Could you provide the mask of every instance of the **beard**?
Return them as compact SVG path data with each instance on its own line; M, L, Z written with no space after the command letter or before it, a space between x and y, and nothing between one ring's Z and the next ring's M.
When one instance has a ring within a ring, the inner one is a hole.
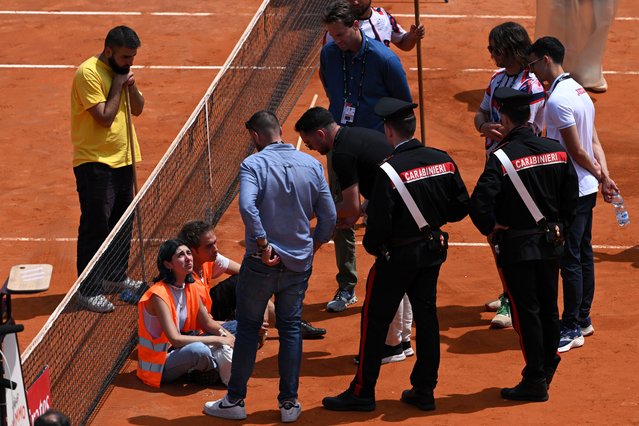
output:
M108 58L108 61L109 65L116 74L120 74L124 75L129 73L130 69L130 65L120 66L115 62L113 56L112 56Z

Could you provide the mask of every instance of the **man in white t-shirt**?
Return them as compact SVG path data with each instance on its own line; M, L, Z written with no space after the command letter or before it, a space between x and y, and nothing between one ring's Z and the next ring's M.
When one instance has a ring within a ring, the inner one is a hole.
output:
M535 133L540 134L543 127L543 117L545 93L543 86L527 67L527 57L531 42L530 38L526 30L520 24L513 22L505 22L496 26L490 31L488 39L488 50L496 65L500 67L491 78L485 92L479 108L475 115L474 120L475 127L485 139L486 158L498 148L505 133L500 121L501 118L497 102L493 97L495 90L501 87L509 87L533 95L530 107L530 116L529 123ZM497 311L491 322L491 328L503 328L512 326L510 304L506 293L504 291L497 300L486 303L487 309ZM505 282L502 275L501 269L497 266L502 285L505 289ZM491 248L495 247L490 243Z
M371 7L372 0L347 0L351 4L354 12L359 23L359 27L367 37L377 40L388 46L392 43L401 50L408 51L412 50L415 46L418 39L423 39L425 34L425 29L423 25L416 26L412 24L409 31L405 31L392 15L381 7ZM333 40L328 31L325 36L325 44Z
M566 235L563 256L561 263L561 273L563 282L564 310L562 314L560 341L558 351L562 352L584 345L584 337L594 333L590 315L591 306L594 295L594 262L591 242L592 230L592 212L595 205L599 183L601 182L604 201L611 202L612 194L619 189L609 175L605 155L594 126L595 112L593 103L585 89L565 72L562 65L565 51L560 41L553 37L542 37L531 46L529 57L529 68L543 81L547 81L550 86L545 115L547 130L547 137L559 140L568 152L577 172L579 183L579 198L576 216Z
M189 221L182 228L178 236L179 239L185 242L192 252L194 267L193 277L205 287L202 295L203 301L210 311L213 318L219 321L225 321L234 318L236 306L236 287L241 265L219 253L217 246L217 239L212 225L202 221ZM302 320L302 338L307 339L318 338L326 334L326 329L314 327L307 321ZM269 301L264 317L264 336L269 323L274 322L275 312L273 303ZM228 273L229 277L218 283L215 281L224 274Z

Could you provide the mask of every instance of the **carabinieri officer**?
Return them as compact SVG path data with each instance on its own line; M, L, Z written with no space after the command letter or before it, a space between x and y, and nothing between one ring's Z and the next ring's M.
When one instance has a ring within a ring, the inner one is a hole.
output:
M375 409L375 386L379 375L381 360L388 328L404 295L408 295L413 309L417 333L416 362L410 377L412 389L402 392L402 401L424 410L433 410L435 406L433 392L437 383L440 354L439 328L436 310L436 289L440 266L446 260L448 235L439 228L447 222L462 220L468 213L469 196L456 165L446 152L423 146L421 142L413 138L416 126L416 120L413 109L418 105L392 98L382 98L375 107L375 113L383 118L385 134L394 151L386 161L397 174L428 225L420 227L385 170L378 171L367 210L368 222L363 242L365 249L377 258L367 278L366 298L362 311L358 369L349 389L337 396L323 398L323 406L329 410L346 411L371 411Z
M545 401L549 398L547 390L560 360L557 350L559 339L559 319L557 303L559 260L563 250L563 235L575 213L578 195L577 175L565 149L555 140L537 137L529 125L531 95L506 87L495 90L494 97L500 105L501 122L507 135L502 141L498 150L506 154L505 164L511 163L515 173L519 177L541 215L535 220L535 209L527 207L498 156L491 154L472 194L470 215L473 222L482 234L490 235L497 252L497 260L503 271L508 294L512 304L513 324L520 337L521 346L526 362L521 382L514 387L501 389L501 396L508 400Z

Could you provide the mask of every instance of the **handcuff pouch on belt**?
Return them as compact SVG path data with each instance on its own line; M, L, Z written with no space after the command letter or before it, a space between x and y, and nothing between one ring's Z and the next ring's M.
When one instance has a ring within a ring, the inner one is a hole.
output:
M448 239L449 235L445 232L438 229L439 230L430 230L426 237L428 245L430 251L438 253L445 252L448 248Z
M538 227L537 229L525 231L512 231L508 230L503 233L499 233L492 238L491 242L495 247L497 255L499 252L499 242L504 238L514 238L516 233L520 233L520 236L543 233L546 242L556 247L562 245L564 241L563 227L562 223L548 222L544 215L542 214L514 168L511 161L502 149L498 149L494 153L502 164L514 187L518 193L534 219Z
M422 235L413 238L397 239L391 241L391 246L396 247L409 244L414 242L421 241L425 238L430 251L437 252L445 252L448 247L448 234L438 229L433 230L430 226L417 206L413 198L407 189L404 183L393 167L388 162L384 162L380 166L384 172L388 175L415 221ZM387 247L383 246L381 249L386 260L390 260L390 254Z
M545 220L539 224L543 229L546 242L550 244L554 247L560 246L564 243L565 237L563 229L563 224L554 222L546 222Z

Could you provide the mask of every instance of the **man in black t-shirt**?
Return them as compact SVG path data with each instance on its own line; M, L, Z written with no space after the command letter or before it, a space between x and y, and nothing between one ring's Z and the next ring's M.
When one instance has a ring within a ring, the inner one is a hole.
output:
M332 157L332 168L337 178L341 194L332 194L335 196L341 195L342 200L336 202L338 218L338 227L346 228L351 227L355 224L363 212L360 195L367 199L369 198L380 163L391 154L392 150L383 133L371 129L356 127L343 127L338 125L328 110L321 107L310 108L297 122L295 128L307 147L320 153Z
M352 228L365 211L366 201L361 205L361 197L369 200L380 165L392 152L392 148L382 133L370 129L358 127L343 127L337 124L329 111L321 107L310 108L297 122L295 128L307 147L331 158L328 173L333 172L338 184L334 194L338 218L337 228ZM401 361L414 352L410 347L410 328L412 321L412 311L407 299L406 306L402 305L387 336L386 345L383 356L383 363ZM339 272L337 278L339 287L334 298L327 306L328 311L340 311L356 301L354 289L355 284L341 278ZM344 261L336 249L336 261L340 270L340 262Z

